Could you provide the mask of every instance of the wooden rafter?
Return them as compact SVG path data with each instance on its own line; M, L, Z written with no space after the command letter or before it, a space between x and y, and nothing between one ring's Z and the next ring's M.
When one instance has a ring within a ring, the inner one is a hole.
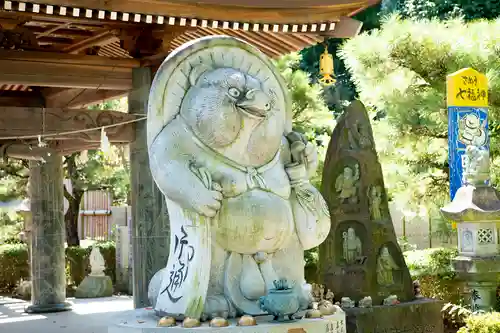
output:
M64 24L57 25L51 28L36 35L36 37L37 39L42 37L49 36L53 33L60 29L68 27L71 24L69 23L62 23Z
M61 51L66 53L75 54L79 53L79 52L94 46L100 46L108 44L118 39L116 36L118 32L113 30L111 32L107 29L97 33L91 37L76 42L69 46L62 49Z
M265 43L243 33L243 32L236 31L230 30L232 31L227 31L226 34L234 37L241 38L247 41L261 49L264 53L271 57L275 57L280 55L279 51L278 51L267 45ZM222 33L216 30L209 28L200 28L200 31L203 31L210 35L221 35Z

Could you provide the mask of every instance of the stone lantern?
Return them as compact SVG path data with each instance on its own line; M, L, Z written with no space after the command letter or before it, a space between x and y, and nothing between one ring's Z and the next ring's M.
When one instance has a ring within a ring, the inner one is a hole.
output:
M456 223L458 234L458 246L459 256L453 259L453 267L460 279L466 282L472 293L471 302L474 310L490 310L495 304L496 299L497 277L500 270L500 258L498 230L500 223L500 205L499 192L486 183L489 177L489 156L486 150L473 146L468 146L464 158L464 177L465 183L457 192L452 202L441 209L442 215L449 221Z

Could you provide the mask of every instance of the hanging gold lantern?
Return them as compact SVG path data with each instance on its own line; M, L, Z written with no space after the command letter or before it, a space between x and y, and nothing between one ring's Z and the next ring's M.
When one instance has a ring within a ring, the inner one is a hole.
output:
M336 81L334 77L334 64L333 57L332 55L328 53L327 47L325 44L325 48L323 54L321 54L320 59L320 75L323 75L322 76L319 80L323 85L328 86L335 84Z

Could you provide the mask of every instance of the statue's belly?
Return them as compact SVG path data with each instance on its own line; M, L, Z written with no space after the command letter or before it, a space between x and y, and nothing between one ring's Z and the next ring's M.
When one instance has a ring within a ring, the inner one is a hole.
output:
M223 199L219 214L216 229L216 240L219 245L229 251L245 254L254 254L260 251L270 253L274 252L283 247L290 237L294 229L293 217L289 201L272 193L256 189L244 193L236 197Z

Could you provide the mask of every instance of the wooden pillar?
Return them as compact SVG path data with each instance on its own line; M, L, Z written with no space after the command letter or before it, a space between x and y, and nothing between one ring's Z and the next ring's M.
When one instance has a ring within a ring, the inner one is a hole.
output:
M32 215L31 250L32 305L26 308L26 312L31 313L56 312L70 309L70 305L66 301L65 250L65 229L63 211L63 180L62 157L56 153L45 158L45 162L30 161L30 182L29 186L31 210Z
M148 288L149 282L155 273L166 266L169 250L169 220L164 197L155 184L150 171L147 144L147 132L146 121L136 122L136 139L130 146L131 178L132 233L132 250L133 288L134 308L140 308L150 306L148 298ZM133 88L129 95L128 101L129 107L129 113L147 115L147 103L152 77L150 68L135 68L133 72Z

